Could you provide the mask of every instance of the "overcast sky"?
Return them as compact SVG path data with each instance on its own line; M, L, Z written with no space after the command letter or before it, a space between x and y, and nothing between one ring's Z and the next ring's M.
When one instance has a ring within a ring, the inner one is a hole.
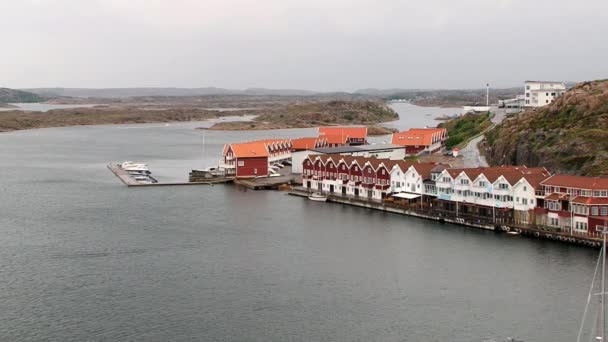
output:
M352 90L362 88L481 88L487 81L498 87L519 86L526 79L578 81L608 77L608 0L247 0L0 0L1 51L0 56L0 87L200 87L211 86L231 88L261 87L324 90Z

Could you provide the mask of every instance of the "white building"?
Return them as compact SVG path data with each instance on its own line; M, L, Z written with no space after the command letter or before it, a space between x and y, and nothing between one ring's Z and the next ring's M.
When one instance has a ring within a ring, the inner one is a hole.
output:
M525 107L539 107L547 105L554 101L558 97L562 95L566 91L566 87L565 83L561 82L533 81L525 81Z

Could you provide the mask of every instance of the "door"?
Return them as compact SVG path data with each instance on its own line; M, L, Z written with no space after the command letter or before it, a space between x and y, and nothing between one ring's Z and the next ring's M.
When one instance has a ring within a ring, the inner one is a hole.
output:
M321 192L322 192L322 184L320 181L318 184L318 191Z
M307 188L311 188L311 182L309 181L307 181Z
M344 186L342 186L342 195L346 195L346 187Z
M368 198L372 198L372 194L373 190L368 190L367 195Z
M333 193L334 191L334 186L332 183L329 188L330 193Z
M359 190L360 189L356 188L354 190L354 194L357 198L359 195Z

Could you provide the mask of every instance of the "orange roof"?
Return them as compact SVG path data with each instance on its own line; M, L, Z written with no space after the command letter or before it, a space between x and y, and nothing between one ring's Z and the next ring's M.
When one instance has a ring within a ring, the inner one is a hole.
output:
M565 187L581 189L599 190L600 189L604 190L608 189L608 178L604 177L590 177L580 176L566 175L558 174L560 175L555 175L546 180L542 182L542 185Z
M234 144L230 144L229 147L237 158L258 157L268 157L268 151L265 143L256 141L257 142L238 143Z
M367 139L367 127L319 127L319 136L347 136L353 139Z
M322 146L327 145L327 139L324 137L320 138L314 137L304 137L306 138L301 138L293 139L292 142L292 149L297 150L306 150L313 149L319 146L319 145Z
M348 142L349 136L347 135L342 136L340 135L324 135L323 138L325 138L328 144L344 144Z
M406 131L393 134L392 139L392 144L404 146L428 146L432 145L434 140L436 141L446 136L447 132L445 128L424 128L420 129L410 129Z

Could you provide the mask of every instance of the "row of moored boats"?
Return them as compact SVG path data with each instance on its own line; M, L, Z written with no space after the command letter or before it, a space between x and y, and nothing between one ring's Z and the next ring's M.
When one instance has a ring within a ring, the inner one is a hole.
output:
M148 165L143 163L135 163L131 161L126 161L120 164L120 168L128 173L130 177L139 183L146 184L150 184L157 183L157 180L152 177Z

